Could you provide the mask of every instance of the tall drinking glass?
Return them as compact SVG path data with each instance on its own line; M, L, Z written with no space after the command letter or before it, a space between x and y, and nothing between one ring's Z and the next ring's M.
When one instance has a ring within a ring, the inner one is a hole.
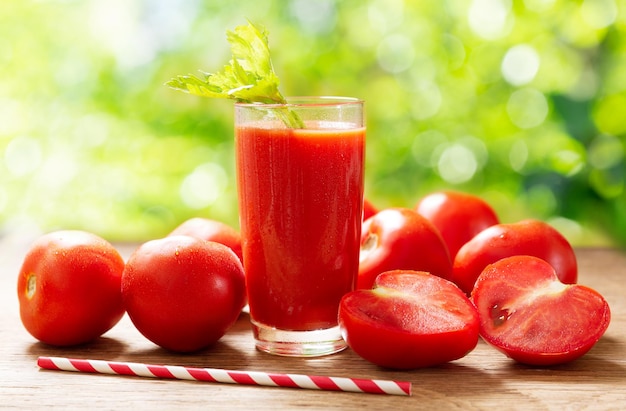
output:
M255 104L235 104L235 133L239 206L243 253L251 320L257 349L274 354L290 356L316 356L338 352L346 347L337 325L338 304L342 296L354 289L358 270L362 215L365 143L364 104L362 100L340 97L304 97L288 99L287 105ZM288 128L283 120L288 110L302 121L304 128Z

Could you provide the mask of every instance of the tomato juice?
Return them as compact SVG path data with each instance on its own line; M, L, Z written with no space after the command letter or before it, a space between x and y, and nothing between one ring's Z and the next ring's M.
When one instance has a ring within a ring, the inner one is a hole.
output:
M317 121L307 124L307 129L288 129L278 122L238 123L235 130L241 230L250 312L253 323L282 330L307 331L336 327L339 301L343 295L354 289L358 270L363 194L365 129L362 124L355 124L342 121Z

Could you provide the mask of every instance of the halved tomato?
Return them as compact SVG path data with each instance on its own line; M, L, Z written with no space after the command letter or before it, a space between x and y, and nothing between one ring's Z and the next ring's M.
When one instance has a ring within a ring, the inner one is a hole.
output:
M339 324L344 338L351 349L361 357L379 366L395 369L412 369L432 366L461 358L473 350L478 343L478 316L475 308L465 294L452 282L426 272L402 270L395 270L380 274L375 281L374 288L369 290L361 289L346 294L341 301L339 311Z
M527 364L545 366L568 362L580 357L589 351L605 332L610 322L610 311L608 303L597 291L579 284L564 284L559 280L553 267L544 260L531 256L513 256L501 260L488 266L479 276L470 298L477 308L480 320L480 334L485 341L516 361Z

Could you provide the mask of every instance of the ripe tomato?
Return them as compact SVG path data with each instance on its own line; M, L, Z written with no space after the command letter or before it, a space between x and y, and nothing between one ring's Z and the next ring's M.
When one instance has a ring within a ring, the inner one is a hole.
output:
M565 285L559 280L553 267L542 259L530 256L513 256L501 260L488 266L481 274L472 293L471 298L478 310L480 321L480 333L484 340L511 358L521 363L544 366L564 363L578 358L588 352L604 333L610 322L610 310L607 302L598 292L582 285Z
M222 222L205 218L197 217L186 220L174 229L168 236L181 235L187 235L209 241L217 242L225 245L231 248L237 255L242 262L243 260L242 251L241 236L239 232L232 227Z
M363 221L367 220L369 218L378 212L377 208L374 206L372 202L367 199L364 199L363 212Z
M480 197L467 193L452 191L443 191L429 194L422 198L417 204L415 210L429 220L439 231L447 246L452 260L463 245L477 234L488 227L500 223L497 215L491 206Z
M397 269L421 271L425 271L443 278L450 278L452 273L452 263L445 245L438 231L430 222L413 210L405 208L389 208L379 212L363 223L361 238L360 260L357 284L357 288L370 289L374 283L376 276L383 272Z
M130 257L123 272L121 290L126 309L131 320L140 333L159 346L175 352L193 352L207 347L222 337L237 319L245 301L245 281L242 263L230 248L220 243L207 241L189 236L169 236L162 239L149 241L141 245Z
M411 369L431 366L459 359L474 349L478 342L479 330L478 315L475 308L465 294L452 283L429 273L403 270L395 270L378 275L373 290L355 290L345 295L341 301L338 315L341 332L349 347L361 357L379 366L396 369Z
M524 220L516 223L494 225L482 231L460 248L454 260L452 281L468 294L472 291L475 281L486 266L503 258L516 255L531 255L545 260L554 267L560 280L568 284L577 282L577 260L573 249L569 242L554 228L547 223L537 220Z
M70 346L89 342L100 336L111 328L120 320L124 313L120 289L124 261L116 249L107 241L94 234L82 231L65 230L44 234L36 240L27 253L20 270L17 285L17 290L20 307L20 317L27 331L34 337L44 343L57 346Z

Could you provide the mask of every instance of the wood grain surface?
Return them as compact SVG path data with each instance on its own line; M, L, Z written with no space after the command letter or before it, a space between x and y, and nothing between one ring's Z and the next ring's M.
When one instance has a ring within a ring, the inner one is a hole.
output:
M516 364L481 341L475 350L462 359L434 368L400 372L381 369L363 360L349 350L331 356L309 359L278 357L255 351L247 315L243 314L234 327L213 348L189 355L172 354L154 345L137 332L127 317L101 338L88 345L72 348L53 348L39 343L28 334L20 322L16 289L17 275L28 244L5 239L0 245L0 409L127 409L136 410L211 409L282 410L304 408L312 410L346 409L521 410L626 410L626 254L617 250L603 249L577 249L580 270L579 282L596 289L608 299L612 312L612 321L605 335L586 356L569 364L548 368L534 368ZM243 370L411 381L413 393L411 397L251 386L75 373L40 370L35 363L38 356L53 356ZM117 245L126 258L135 245Z

